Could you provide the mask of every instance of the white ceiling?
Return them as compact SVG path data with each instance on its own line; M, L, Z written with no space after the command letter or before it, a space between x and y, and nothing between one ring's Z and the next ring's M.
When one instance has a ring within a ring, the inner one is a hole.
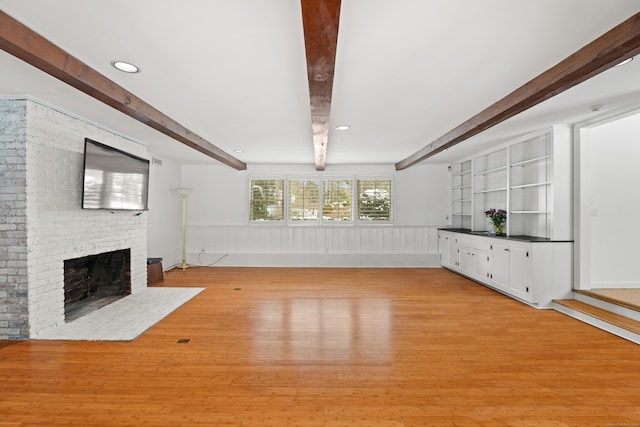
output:
M639 11L639 0L342 0L326 166L355 163L395 163L410 155ZM2 10L218 147L247 163L314 163L311 122L300 0L0 0ZM185 163L216 162L8 55L0 51L0 96L28 95L148 144L151 153ZM523 133L555 123L569 123L589 117L591 105L602 105L600 113L640 100L639 58L627 66L614 68L573 89L425 162L447 162L491 141ZM130 61L143 69L139 74L127 75L110 67L115 59ZM339 123L352 126L347 132L334 130Z

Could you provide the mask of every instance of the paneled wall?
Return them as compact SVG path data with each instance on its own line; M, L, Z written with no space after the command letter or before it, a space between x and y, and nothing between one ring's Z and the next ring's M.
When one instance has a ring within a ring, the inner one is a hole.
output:
M312 165L250 165L246 171L237 171L221 165L183 165L181 186L194 189L187 199L187 262L196 265L276 266L368 266L375 267L416 266L421 267L440 266L437 245L437 227L450 225L449 215L450 197L447 165L420 165L397 173L391 165L350 165L330 166L322 175L315 171ZM319 176L326 177L386 176L393 178L394 220L391 225L251 225L248 221L248 198L249 180L253 177L306 177Z
M414 267L434 267L439 266L437 227L410 226L311 227L281 226L188 226L188 262L194 265L202 265L269 266L356 266L379 267L409 266Z

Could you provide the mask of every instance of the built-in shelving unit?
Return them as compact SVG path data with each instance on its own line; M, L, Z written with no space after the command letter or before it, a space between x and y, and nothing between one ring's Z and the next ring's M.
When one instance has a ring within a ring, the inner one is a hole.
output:
M504 143L493 149L481 152L470 158L462 159L451 166L452 180L452 227L476 231L490 231L490 224L484 213L488 209L504 209L507 213L507 235L521 235L541 238L571 240L571 132L568 126L557 125Z
M473 229L480 231L489 230L489 223L484 213L488 208L506 209L507 201L508 178L507 155L508 153L506 147L495 151L489 152L478 156L473 159L474 169L474 182L473 192L474 196L473 219Z
M452 177L452 223L455 228L471 228L472 207L472 164L471 159L463 162L452 165L451 169Z
M572 287L573 250L572 233L572 190L571 186L572 168L571 129L567 126L554 126L501 144L491 149L461 160L452 166L452 188L453 214L452 229L439 229L439 249L442 266L536 307L548 307L554 299L570 297ZM484 212L492 208L507 211L506 236L492 236L485 232L490 230L489 222Z

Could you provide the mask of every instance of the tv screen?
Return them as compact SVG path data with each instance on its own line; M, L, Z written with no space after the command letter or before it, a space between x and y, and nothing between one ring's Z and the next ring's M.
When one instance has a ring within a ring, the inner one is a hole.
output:
M149 161L132 155L89 139L85 137L84 168L82 209L135 210L148 210Z

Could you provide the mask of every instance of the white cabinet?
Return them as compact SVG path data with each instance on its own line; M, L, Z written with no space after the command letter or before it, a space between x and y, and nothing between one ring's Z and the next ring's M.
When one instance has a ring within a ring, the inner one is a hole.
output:
M519 244L517 245L509 245L508 258L509 256L509 273L508 292L521 299L532 302L531 283L531 275L529 259L529 255L531 244Z
M473 275L475 267L474 255L474 250L471 245L472 241L464 240L460 244L459 251L460 255L459 268L463 274L468 275Z
M460 253L459 255L458 234L443 231L439 233L439 246L438 250L441 258L441 265L454 269L459 268L459 261Z
M491 244L492 250L493 266L491 278L491 284L501 289L506 290L509 288L509 246L506 242L496 241Z
M474 272L474 277L480 280L490 280L492 272L492 264L491 260L492 258L490 252L485 250L479 249L475 249L474 258L475 265Z
M440 259L441 265L449 266L450 262L449 257L449 240L450 236L449 233L440 233L438 240L439 244L438 247L438 251L440 255Z
M543 239L523 240L490 237L464 233L440 230L440 236L448 235L448 242L459 242L456 254L459 254L459 262L455 263L443 264L443 266L463 275L530 304L538 306L548 306L552 300L570 297L572 288L572 241L551 241Z

